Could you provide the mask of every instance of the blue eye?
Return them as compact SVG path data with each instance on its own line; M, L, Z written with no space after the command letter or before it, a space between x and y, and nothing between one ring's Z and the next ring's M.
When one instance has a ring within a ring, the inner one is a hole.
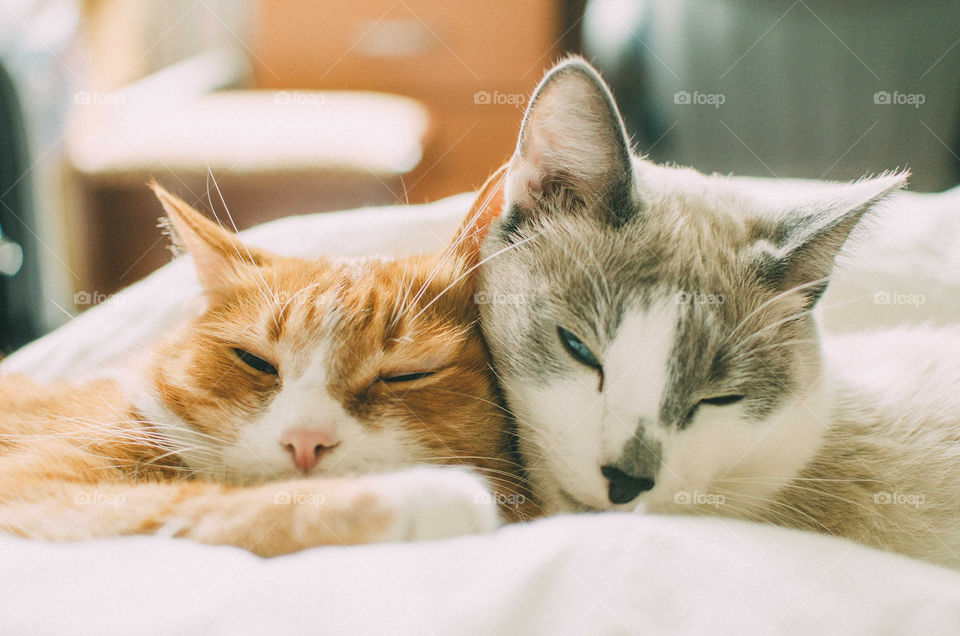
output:
M571 356L580 363L593 369L602 370L602 366L595 356L590 350L576 335L564 328L558 326L558 334L561 342L564 347Z

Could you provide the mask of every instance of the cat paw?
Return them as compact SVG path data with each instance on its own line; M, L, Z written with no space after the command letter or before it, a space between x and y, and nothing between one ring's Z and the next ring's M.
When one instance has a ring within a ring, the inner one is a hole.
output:
M378 476L378 487L393 515L388 541L414 541L433 540L493 531L501 524L495 497L486 482L480 477L466 469L450 467L424 467Z

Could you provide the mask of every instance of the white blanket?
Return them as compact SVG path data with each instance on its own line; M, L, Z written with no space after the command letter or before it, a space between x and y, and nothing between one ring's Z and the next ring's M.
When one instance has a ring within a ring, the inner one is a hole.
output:
M0 537L0 634L41 633L399 633L403 634L704 633L960 633L960 574L837 539L729 520L608 514L557 517L522 526L506 527L493 534L432 543L318 549L265 561L239 550L150 537L57 545ZM825 323L833 332L927 320L953 323L960 313L960 193L960 189L937 195L898 194L885 208L872 232L857 242L823 301ZM189 261L181 259L0 363L0 373L22 372L41 380L87 377L118 368L129 353L197 309L191 301L198 289ZM289 218L247 231L249 242L289 254L314 255L402 254L437 249L451 236L470 203L469 194L424 206L389 208ZM795 191L770 196L801 196L815 185L798 183ZM758 193L768 184L756 181Z
M828 537L725 520L611 514L563 516L522 526L506 527L494 534L430 543L316 549L265 561L236 548L202 546L179 540L136 538L73 544L44 544L1 538L0 633L7 634L438 634L882 634L956 634L960 628L960 574Z

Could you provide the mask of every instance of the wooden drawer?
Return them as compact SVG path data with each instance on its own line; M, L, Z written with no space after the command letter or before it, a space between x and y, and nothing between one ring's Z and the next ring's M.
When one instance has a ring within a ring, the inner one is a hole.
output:
M510 0L458 3L447 0L410 0L391 3L380 0L352 0L348 3L326 0L260 0L254 42L259 82L266 87L371 88L418 96L438 96L456 89L471 92L482 89L529 88L540 78L543 66L551 63L559 21L556 3L543 0L517 2Z
M560 3L548 0L467 2L456 3L445 0L355 0L348 3L329 0L260 0L253 44L257 81L263 87L290 89L308 88L377 90L415 97L429 108L433 123L433 138L416 173L404 179L410 203L432 200L476 187L512 153L523 112L523 105L546 69L557 59L560 36Z

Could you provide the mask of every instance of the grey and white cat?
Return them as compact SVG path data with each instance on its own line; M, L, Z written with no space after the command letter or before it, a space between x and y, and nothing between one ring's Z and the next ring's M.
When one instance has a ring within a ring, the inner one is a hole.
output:
M551 70L533 96L505 178L505 209L486 239L480 289L488 297L521 301L481 306L483 328L510 405L518 421L521 448L544 504L552 511L645 509L654 512L726 515L830 533L945 564L960 566L960 329L905 329L832 341L821 338L811 312L826 287L836 256L850 233L873 206L904 185L907 175L898 173L827 188L825 192L774 210L736 179L655 165L632 154L618 111L600 76L585 62L574 58Z

